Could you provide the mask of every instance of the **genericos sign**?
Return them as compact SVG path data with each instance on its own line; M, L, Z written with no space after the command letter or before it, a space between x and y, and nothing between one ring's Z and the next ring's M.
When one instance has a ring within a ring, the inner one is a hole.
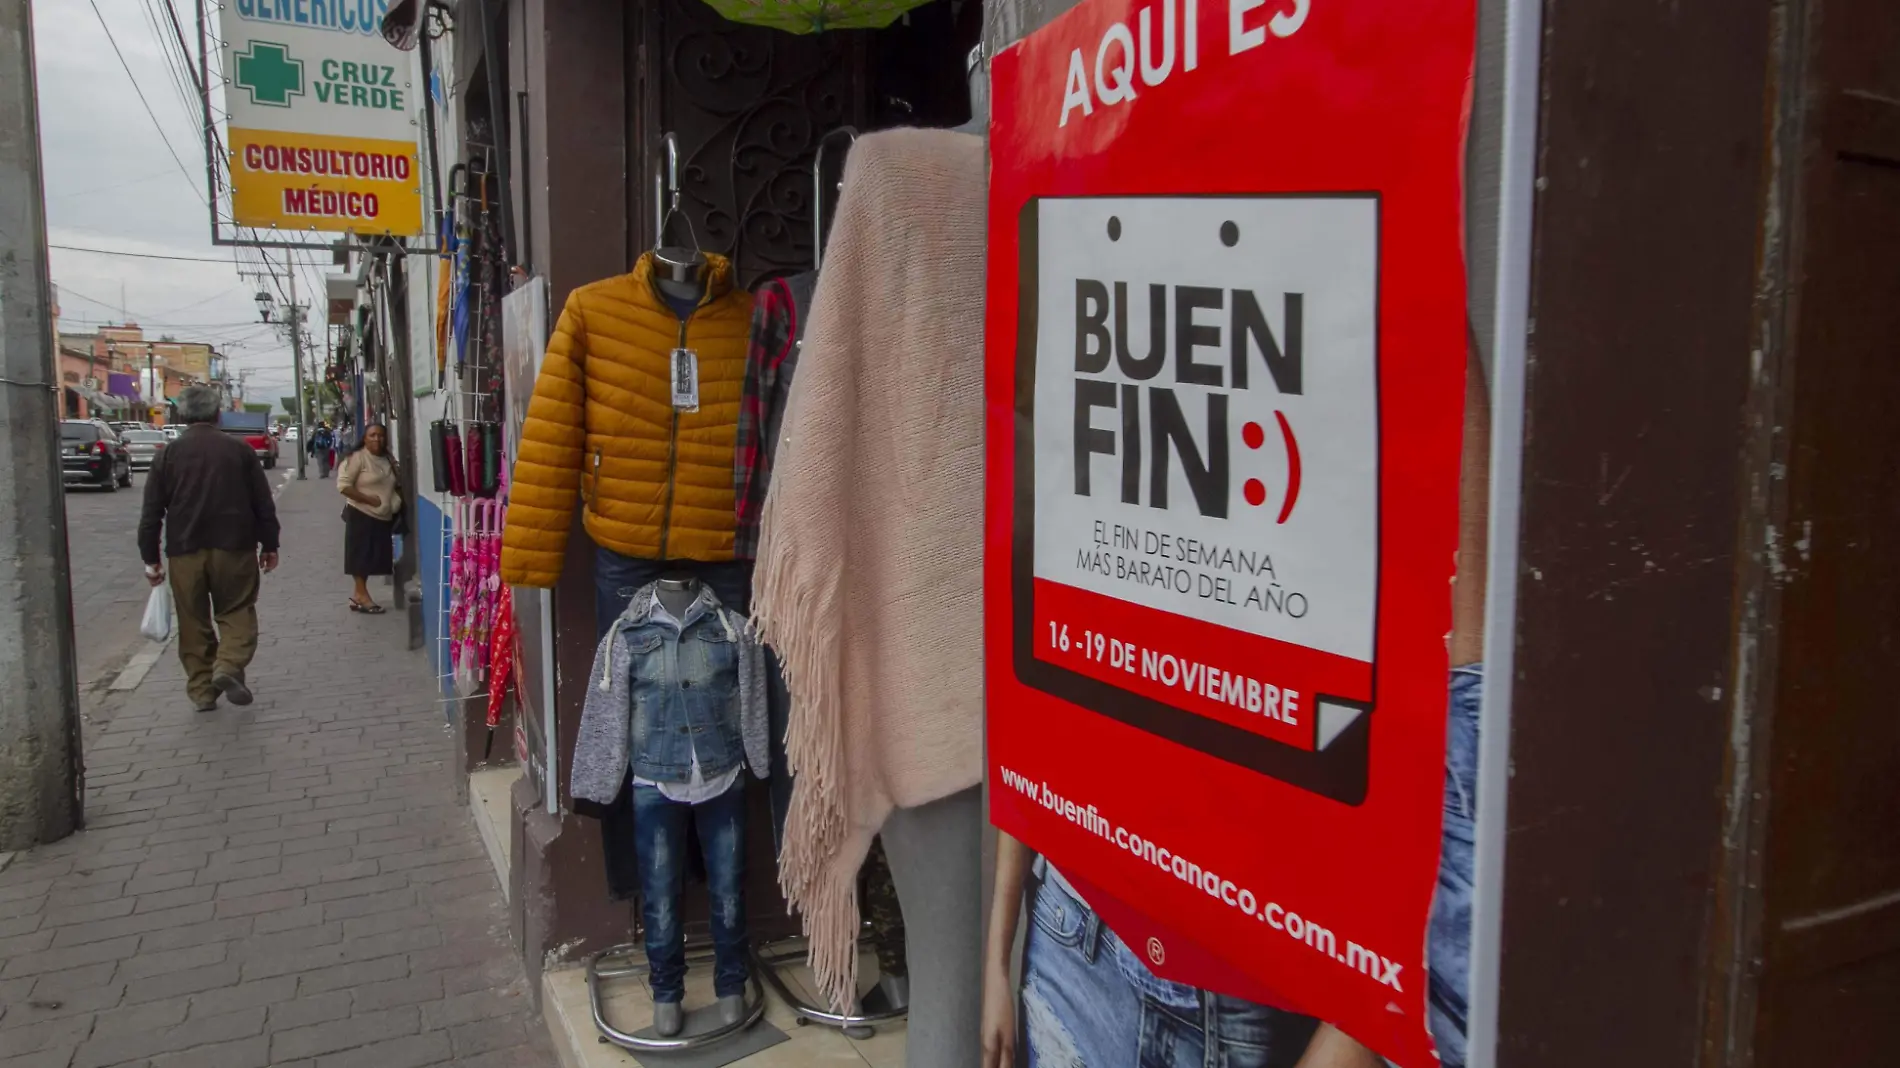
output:
M388 0L227 0L220 10L234 218L238 225L294 230L350 231L405 236L423 233L415 114L420 102L405 55L389 46L378 33Z
M987 330L986 674L991 813L997 824L1047 857L1158 975L1328 1020L1404 1068L1434 1064L1425 1022L1427 918L1438 870L1466 325L1460 231L1462 126L1475 27L1472 0L1372 4L1321 0L1087 0L994 59Z

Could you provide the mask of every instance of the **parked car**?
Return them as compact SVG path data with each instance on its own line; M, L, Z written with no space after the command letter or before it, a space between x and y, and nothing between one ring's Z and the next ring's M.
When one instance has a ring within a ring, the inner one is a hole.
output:
M61 423L61 455L63 483L67 485L88 484L102 487L109 492L132 485L132 460L128 449L115 431L101 420L66 420Z
M280 436L282 441L287 442L294 443L300 440L300 429L295 425L288 425L283 427Z
M147 471L167 446L170 440L161 430L131 430L120 433L121 438L125 443L134 470Z
M177 440L183 432L184 428L183 424L168 424L160 428L168 442Z

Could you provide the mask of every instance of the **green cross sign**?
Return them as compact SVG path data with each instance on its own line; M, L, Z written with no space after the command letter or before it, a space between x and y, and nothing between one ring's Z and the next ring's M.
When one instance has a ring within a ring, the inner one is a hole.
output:
M251 41L245 52L237 54L235 84L248 90L253 104L289 108L292 96L301 96L305 93L303 61L291 58L285 46L265 41Z

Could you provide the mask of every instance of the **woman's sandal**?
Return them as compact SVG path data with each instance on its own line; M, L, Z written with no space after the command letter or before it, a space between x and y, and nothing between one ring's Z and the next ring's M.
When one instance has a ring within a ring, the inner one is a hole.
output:
M363 604L351 599L347 603L352 612L367 614L384 614L385 610L383 606L374 603Z

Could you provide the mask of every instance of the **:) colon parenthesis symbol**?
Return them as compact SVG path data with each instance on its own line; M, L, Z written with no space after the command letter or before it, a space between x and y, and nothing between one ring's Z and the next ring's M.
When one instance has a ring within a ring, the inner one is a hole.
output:
M1157 966L1164 965L1166 958L1166 951L1161 941L1156 937L1151 936L1146 943L1147 954L1151 962Z
M1297 501L1301 485L1301 459L1296 437L1283 412L1276 411L1275 415L1281 431L1287 457L1287 490L1285 499L1276 522L1284 525L1290 516ZM1258 478L1248 478L1243 485L1243 495L1249 505L1257 507L1263 505L1266 499L1266 485ZM1259 450L1266 443L1264 430L1259 423L1250 421L1242 427L1243 442L1249 450Z

